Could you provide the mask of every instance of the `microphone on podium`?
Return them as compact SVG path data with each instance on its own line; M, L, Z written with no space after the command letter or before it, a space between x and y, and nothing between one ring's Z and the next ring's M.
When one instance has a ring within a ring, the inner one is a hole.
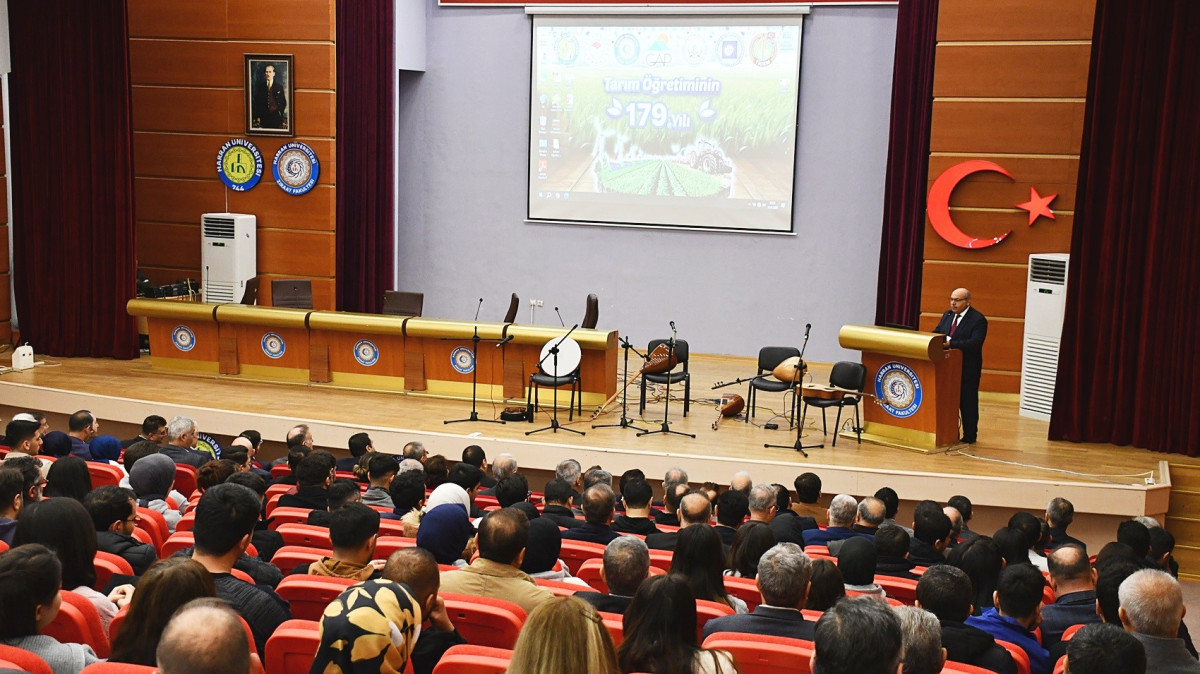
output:
M477 308L475 316L473 320L477 322L479 314L484 298L480 297L478 301Z
M559 310L559 307L555 306L554 310L560 321L560 324L564 327L565 327L565 323L562 318L561 314Z

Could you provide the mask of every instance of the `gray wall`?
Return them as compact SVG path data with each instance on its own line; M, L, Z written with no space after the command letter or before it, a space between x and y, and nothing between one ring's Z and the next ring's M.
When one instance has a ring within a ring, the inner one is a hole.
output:
M568 326L582 319L586 294L595 292L601 299L599 329L616 329L640 343L669 334L670 319L695 352L750 355L766 344L801 344L805 322L814 325L805 359L824 363L858 356L837 346L837 330L845 323L873 323L887 147L896 6L815 7L805 22L802 46L795 236L759 235L559 225L526 224L529 71L531 20L518 8L445 8L434 5L429 14L427 72L401 74L399 101L398 288L425 292L425 315L470 320L479 297L487 298L479 318L494 321L502 318L512 291L523 301L517 322L529 322L529 299L545 300L533 322L558 325L552 307L560 306Z

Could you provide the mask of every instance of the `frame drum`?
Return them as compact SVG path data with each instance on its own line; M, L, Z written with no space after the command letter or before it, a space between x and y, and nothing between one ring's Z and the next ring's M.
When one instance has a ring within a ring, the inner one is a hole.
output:
M552 339L543 346L540 353L541 369L545 374L558 377L564 377L570 375L580 366L582 357L581 348L577 342L568 336L559 343L559 339ZM554 356L549 352L558 343L557 369Z

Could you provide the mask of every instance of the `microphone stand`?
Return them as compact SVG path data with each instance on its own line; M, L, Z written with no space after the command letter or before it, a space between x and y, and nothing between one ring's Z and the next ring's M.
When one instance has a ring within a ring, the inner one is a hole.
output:
M799 366L794 369L791 385L793 392L793 422L796 428L796 442L792 445L782 445L764 444L764 448L775 448L792 449L802 454L805 458L809 458L809 454L805 450L810 449L823 448L824 444L808 445L802 445L802 434L806 415L797 422L795 418L798 398L801 394L796 390L800 386L804 363L803 356L808 342L811 324L807 324L804 341L801 351Z
M499 340L486 340L479 337L478 331L478 327L476 324L472 340L472 405L471 412L468 418L450 420L445 420L443 424L448 424L466 422L475 422L480 421L490 423L506 424L505 420L487 419L481 419L477 412L477 376L479 364L478 359L478 346L481 341L501 341ZM452 340L457 338L442 338Z
M693 438L697 437L693 434L672 430L669 425L669 413L671 374L668 369L666 379L666 392L665 397L664 418L663 422L658 430L654 430L644 431L637 433L637 437L653 434L672 434ZM674 361L674 352L676 344L676 336L673 320L671 324L672 330L672 336L668 343L668 362Z
M622 411L622 415L619 423L611 424L593 424L592 429L613 427L626 428L631 428L638 431L648 432L648 429L641 428L634 425L632 421L627 415L627 399L629 380L629 354L631 350L645 361L647 357L636 350L631 344L628 339L623 337L619 339L621 345L624 349L624 371L622 401L621 407Z
M526 432L526 436L547 430L557 433L561 428L561 430L578 434L582 436L585 432L563 426L558 422L558 412L557 397L559 386L553 386L553 413L550 425L542 428ZM559 377L558 370L558 361L559 347L570 335L574 330L578 328L578 324L576 324L554 344L546 355L552 356L553 370L555 378ZM540 372L545 356L538 362L537 366Z

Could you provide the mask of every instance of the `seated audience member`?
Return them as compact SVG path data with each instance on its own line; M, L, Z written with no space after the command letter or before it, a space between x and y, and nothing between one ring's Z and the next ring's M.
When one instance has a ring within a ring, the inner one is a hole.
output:
M393 515L398 516L404 527L404 535L408 537L415 537L422 515L422 509L426 501L423 472L410 471L398 474L393 480L389 488L389 494L394 504Z
M521 569L532 578L561 581L576 584L583 588L591 587L584 581L572 576L568 567L559 560L562 538L559 528L551 521L539 517L529 520L529 536Z
M72 447L70 455L86 460L91 460L92 456L89 446L90 441L97 436L100 424L88 410L80 410L70 416L68 422L68 434Z
M948 563L963 570L968 576L975 595L973 601L974 615L982 615L983 611L994 606L994 594L1004 562L999 546L988 536L978 536L954 548L948 559Z
M842 574L848 595L873 595L882 597L887 595L882 587L874 583L874 578L876 571L877 555L873 541L862 538L846 539L837 556L837 567Z
M661 532L650 518L650 505L653 495L652 487L646 481L639 479L633 479L626 482L622 488L622 495L625 507L625 513L615 517L611 527L613 531L624 533L632 533L642 535L647 535Z
M1181 586L1169 573L1155 569L1143 569L1132 574L1120 584L1118 615L1126 631L1130 632L1145 648L1147 670L1155 672L1200 672L1200 665L1179 636L1180 627L1185 610Z
M454 465L449 472L447 479L448 483L455 484L461 487L468 494L470 517L477 518L482 516L482 511L473 503L480 488L480 481L483 474L479 469L472 465L460 462Z
M763 554L774 546L777 542L769 526L760 521L751 521L744 524L738 529L729 552L729 564L725 574L738 577L753 578L757 576L759 562Z
M22 488L21 495L23 507L42 500L46 480L43 473L42 463L35 457L10 453L3 461L1 465L5 468L15 470L22 476Z
M143 575L119 631L113 640L110 661L154 667L155 653L165 627L178 609L194 599L217 596L211 574L198 563L184 557L172 557L156 563Z
M697 639L696 599L687 580L674 574L649 577L640 585L624 615L623 624L624 640L616 652L621 672L685 672L689 674L732 674L738 670L729 652L701 649Z
M1016 666L1007 650L998 644L991 634L965 623L966 619L972 614L973 590L970 580L964 571L951 565L940 565L928 569L920 578L917 587L917 606L935 615L941 624L941 641L950 661L981 667L1002 674L1016 674Z
M1172 555L1176 542L1174 536L1161 527L1150 528L1151 546L1148 562L1155 567L1169 572L1174 577L1178 576L1178 564Z
M1042 528L1044 521L1040 520L1035 516L1026 512L1016 512L1009 520L1009 527L1021 533L1026 555L1030 563L1042 571L1047 571L1047 565L1045 555L1045 547L1042 541Z
M432 509L423 516L415 537L418 546L431 552L439 564L464 566L472 554L470 546L473 537L476 533L463 507L458 504L443 504Z
M32 543L44 544L56 553L62 565L63 588L86 598L96 607L102 626L106 631L111 620L122 606L126 605L133 593L133 585L121 585L106 595L95 590L96 578L94 563L97 547L97 533L88 512L81 503L72 499L55 498L28 505L19 518L14 540L16 546Z
M1057 497L1050 500L1045 510L1045 521L1050 525L1050 538L1048 548L1053 550L1063 545L1071 544L1080 548L1086 553L1086 545L1081 541L1070 536L1067 532L1068 527L1072 524L1074 515L1074 508L1072 503L1065 498Z
M993 540L1000 550L1006 566L1026 564L1032 565L1033 563L1029 556L1029 552L1025 536L1020 530L1013 527L1005 526L997 530L993 536Z
M518 461L512 454L506 453L498 454L491 464L491 484L480 491L481 495L495 495L495 489L497 484L506 478L519 475ZM526 477L526 485L528 481Z
M857 518L855 524L850 528L854 533L873 538L879 527L885 519L884 515L886 511L882 501L873 497L866 497L857 505ZM826 545L832 555L837 556L838 552L847 539L831 540Z
M804 539L805 545L827 545L830 541L844 539L853 536L865 536L865 534L858 534L852 528L857 521L858 509L857 501L851 496L846 494L840 494L834 497L828 510L828 517L829 525L826 530L812 529L804 531Z
M957 509L950 506L945 506L942 511L949 519L951 523L951 532L948 544L948 548L952 548L958 545L959 537L960 539L963 524L961 514Z
M194 527L195 547L191 557L212 573L217 596L226 601L244 618L251 628L258 652L264 652L266 641L279 625L291 618L288 604L272 591L238 579L231 574L236 561L242 557L251 540L258 518L260 503L253 491L241 485L227 483L215 486L204 493L197 506Z
M737 530L749 514L748 496L738 490L731 489L718 496L715 503L715 515L717 523L713 528L718 535L723 545L727 547L731 545Z
M60 497L69 498L82 502L83 498L92 488L90 474L87 467L87 462L74 456L69 456L60 459L50 466L46 476L47 482L43 490L45 498Z
M691 585L695 598L727 604L738 613L748 613L748 607L744 601L728 593L725 588L723 579L724 557L721 541L712 527L702 526L688 526L680 530L670 567L669 572L684 577Z
M312 510L327 510L328 488L333 479L333 473L335 461L330 453L318 450L311 452L301 460L295 471L298 489L294 494L284 494L278 501L278 507L294 507Z
M39 454L51 457L60 458L70 455L70 451L71 447L70 438L67 434L61 431L52 431L45 434L42 438L42 448Z
M815 559L812 563L812 573L810 579L809 588L804 608L817 611L826 611L845 597L845 586L843 578L835 563L828 559Z
M311 452L308 448L301 446L297 447L289 447L285 460L290 472L287 474L273 479L272 484L279 484L298 485L298 476L297 472L300 463Z
M748 507L749 521L756 521L768 524L772 521L775 515L778 501L774 485L766 483L760 483L751 487L748 497Z
M814 651L811 661L812 671L822 674L895 674L899 669L902 657L903 636L900 620L887 604L872 597L846 598L827 611L818 621L815 628Z
M234 474L227 479L226 483L244 486L252 490L256 495L261 503L260 510L261 514L253 534L252 543L258 552L258 561L270 560L273 556L284 544L282 536L277 532L270 529L270 523L265 517L265 504L264 499L267 483L265 479L256 472L242 472ZM273 582L262 579L262 574L250 573L258 582L274 586L282 578L281 574L274 578ZM234 568L243 568L242 559ZM274 576L280 571L276 568L270 574ZM269 570L275 565L264 564ZM252 559L248 556L244 559Z
M479 524L477 539L479 557L463 568L441 573L442 589L449 592L487 596L514 602L528 612L554 595L540 587L520 569L524 559L529 533L529 522L521 512L507 508L487 513Z
M395 459L390 455L374 452L368 461L368 475L370 486L362 495L362 502L369 506L383 506L389 508L394 508L394 504L391 499L389 489L392 481L398 473L399 467Z
M796 500L791 506L794 512L801 516L811 516L818 525L828 525L828 509L823 507L819 503L822 485L821 479L815 473L807 472L798 476L794 481L794 485L796 493Z
M1092 567L1084 550L1072 544L1064 544L1056 548L1048 557L1049 573L1049 583L1055 594L1056 602L1042 607L1042 644L1049 650L1058 643L1064 631L1073 625L1095 623L1103 621L1096 611L1096 587L1097 573Z
M531 521L541 516L535 505L528 500L529 496L528 482L525 475L518 473L514 473L505 476L498 481L492 490L493 494L501 507L510 507L520 510Z
M946 563L945 551L948 547L951 534L951 521L936 503L931 502L933 506L924 508L919 505L914 514L913 534L910 543L909 559L916 565L927 567Z
M120 440L114 436L110 435L99 435L91 440L89 444L89 449L92 454L92 461L111 465L120 468L119 460L121 456L122 449Z
M426 487L431 490L435 489L448 481L450 466L443 455L438 454L430 456L423 462L425 471Z
M1075 633L1067 646L1067 663L1072 674L1109 674L1114 671L1124 674L1145 674L1147 670L1147 657L1146 650L1140 641L1120 627L1109 624L1095 624L1086 626Z
M139 507L145 507L162 515L170 532L174 533L176 527L183 514L182 509L188 505L186 500L178 507L172 507L166 500L172 490L176 474L175 462L161 454L152 454L137 461L130 473L130 486L137 497Z
M440 587L440 577L437 562L429 551L419 548L406 548L397 551L390 556L383 571L383 580L402 584L407 587L425 619L429 620L429 628L423 629L411 654L414 674L431 674L443 654L452 646L466 643L465 639L459 634L450 620L443 601L438 595Z
M875 547L878 555L876 569L878 575L916 580L920 578L911 571L916 566L909 560L910 536L903 528L892 525L882 525L874 538Z
M562 532L562 539L577 540L598 543L605 545L619 535L611 527L615 512L615 496L610 486L598 482L585 490L582 499L582 505L585 521L583 526L570 528Z
M20 472L13 468L5 467L0 470L0 539L7 545L11 547L19 515L23 505L22 495L24 483L24 479Z
M1132 519L1121 522L1118 526L1116 540L1128 546L1133 550L1135 558L1144 562L1145 558L1149 555L1150 543L1149 529L1142 523Z
M123 468L126 474L119 483L120 487L132 489L129 476L137 462L147 456L160 453L160 446L148 441L139 441L124 451ZM188 496L182 494L173 487L167 495L170 500L177 504L183 504L188 500Z
M730 490L739 492L748 497L753 484L751 474L746 471L738 471L732 476L730 484Z
M1141 565L1134 561L1125 559L1119 559L1101 567L1097 564L1098 576L1096 585L1097 605L1097 611L1105 623L1117 625L1122 625L1119 614L1119 587L1127 578L1137 571L1142 569Z
M701 525L708 528L711 517L712 509L711 501L700 491L693 491L685 494L679 504L678 514L681 520L682 528ZM657 534L652 534L646 537L647 546L652 549L674 550L677 544L679 532L665 532Z
M580 592L574 595L594 606L597 610L611 613L624 614L639 586L650 575L650 559L648 549L643 541L634 537L622 536L613 540L606 547L600 576L608 588L608 593L593 592Z
M479 486L481 490L493 488L498 480L489 475L489 469L485 451L481 446L472 444L463 449L461 458L461 462L472 466L476 468L480 471L480 481Z
M509 671L533 674L620 674L611 636L593 607L574 597L553 597L529 614L513 650Z
M1125 561L1132 562L1141 566L1145 566L1143 560L1139 559L1136 554L1130 546L1116 541L1112 541L1104 545L1097 554L1093 564L1098 571L1102 572L1106 566L1117 561Z
M303 564L293 569L292 573L353 579L361 581L379 577L379 570L382 565L372 563L378 537L380 517L378 512L360 503L351 503L330 513L330 537L333 549L331 556L309 564Z
M234 472L253 472L253 466L250 452L244 447L234 446L223 451L222 456L223 461L230 461L234 466ZM248 442L244 437L242 440Z
M12 420L5 426L5 444L10 451L31 456L35 456L42 452L43 440L38 431L40 425L31 421ZM60 457L70 455L70 450L64 453L51 454L51 456ZM69 443L71 438L64 435L64 439Z
M231 476L238 471L238 464L231 460L223 459L210 461L203 465L197 472L197 487L202 493L213 486L223 483Z
M962 519L962 523L960 535L960 539L963 543L980 535L970 529L969 524L973 515L973 505L969 498L963 495L954 495L947 502L947 506L955 508L960 514Z
M675 483L664 486L664 493L663 510L654 516L656 525L671 526L681 526L678 510L682 499L690 490L688 483Z
M903 638L903 674L937 674L942 671L946 660L946 652L941 643L941 631L939 621L932 613L913 606L900 606L893 609L900 619Z
M803 534L805 530L818 528L816 520L809 516L799 516L792 508L790 493L783 484L772 484L775 490L776 499L774 515L769 524L777 542L791 542L803 547Z
M410 441L403 446L401 455L403 459L411 459L416 460L423 464L426 463L429 457L428 453L422 442L416 441Z
M780 543L768 550L762 557L756 582L762 596L762 601L750 614L725 616L709 620L704 627L704 637L719 632L740 632L812 640L814 623L805 619L801 612L806 602L809 582L812 572L812 562L798 545L791 543Z
M262 462L260 462L257 456L258 450L262 442L261 435L256 431L248 430L232 440L230 450L244 449L249 459L249 471L261 477L266 481L273 480L270 472L262 467Z
M561 527L565 527L569 529L583 527L585 522L577 519L570 506L572 500L574 496L574 491L570 483L560 478L556 478L549 481L544 488L542 517L546 517L557 523Z
M61 564L53 552L38 543L15 548L0 554L0 604L3 608L3 618L0 622L0 643L30 652L44 660L55 674L78 674L85 666L100 661L90 646L72 643L61 643L54 638L39 633L57 617L60 608Z
M141 424L140 434L136 437L128 440L121 441L120 445L122 449L127 449L135 443L142 441L149 441L157 444L161 444L165 441L167 434L167 422L164 417L157 415L148 415Z
M895 518L898 512L900 502L897 493L893 488L884 486L879 489L873 496L883 502L885 507L885 518L880 526L888 525L893 526L898 526L912 537L912 529L904 526L897 522Z
M188 418L180 416L174 416L168 424L167 433L167 443L161 447L160 453L176 463L183 463L194 466L198 469L213 458L210 454L195 449L198 438L195 422Z
M285 436L285 442L288 448L303 446L310 451L314 449L315 445L311 429L307 424L299 424L289 429Z
M982 616L968 618L966 623L987 632L997 639L1014 643L1029 655L1032 674L1049 674L1053 666L1048 651L1039 644L1032 631L1040 621L1040 612L1045 581L1040 571L1030 565L1015 565L1007 567L1001 571L995 597L996 606L984 612Z
M361 458L369 453L374 453L375 449L371 440L367 433L362 432L351 435L348 441L348 446L351 456L337 459L335 465L337 471L349 472L353 472L356 464Z
M158 674L255 674L261 670L261 664L257 655L251 654L249 642L244 629L235 612L222 601L212 598L200 598L185 604L164 627L155 654ZM205 638L195 638L202 633Z
M141 576L158 558L155 546L137 541L132 535L138 524L135 495L131 491L112 485L104 485L88 493L83 502L97 533L97 546L99 550L122 557L131 565L134 575Z

